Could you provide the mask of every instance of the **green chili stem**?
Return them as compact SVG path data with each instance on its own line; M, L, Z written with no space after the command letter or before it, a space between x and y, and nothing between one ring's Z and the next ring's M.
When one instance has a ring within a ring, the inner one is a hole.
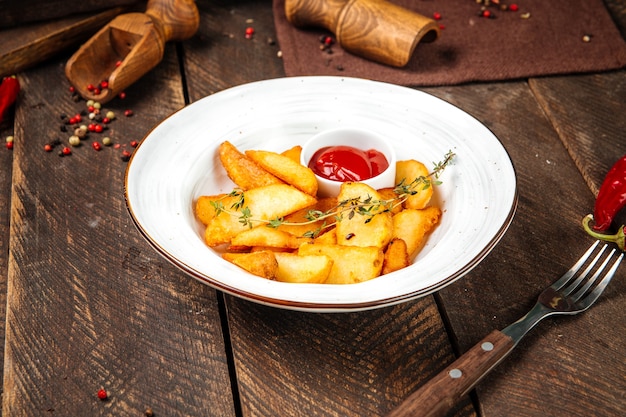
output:
M583 227L588 234L593 237L604 241L616 243L620 250L624 251L626 238L624 228L625 226L623 225L619 228L616 234L611 235L607 234L599 233L593 230L592 229L589 224L593 219L593 215L589 214L583 218L582 223Z

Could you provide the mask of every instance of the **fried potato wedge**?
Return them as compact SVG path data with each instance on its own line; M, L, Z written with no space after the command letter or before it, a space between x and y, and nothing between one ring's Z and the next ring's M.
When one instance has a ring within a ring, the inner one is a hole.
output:
M410 265L410 260L406 243L404 240L397 238L393 238L388 245L385 251L383 264L382 275L383 275L402 269Z
M418 251L423 245L426 236L439 222L441 215L441 210L437 207L431 206L421 210L411 209L406 209L399 213L393 216L393 237L401 239L405 241L407 246L407 250L410 260L414 258Z
M303 243L313 241L309 238L297 237L289 233L269 227L265 225L261 225L253 228L245 230L239 233L231 239L231 245L236 246L241 246L256 247L258 246L274 248L296 249Z
M346 182L341 185L340 192L338 196L339 204L352 200L356 201L357 203L369 201L375 202L372 204L357 208L355 214L345 212L341 214L341 218L336 224L336 230L337 242L339 245L368 247L372 246L383 248L391 241L393 226L392 217L390 212L386 212L384 207L376 205L375 201L380 201L381 197L379 193L367 184L355 182ZM342 209L349 207L351 203L346 203ZM361 212L367 212L367 215L359 214Z
M225 253L221 256L226 260L257 276L269 279L275 279L278 268L278 263L273 253L269 251L258 251L260 252L246 253Z
M285 156L289 158L298 163L300 164L302 147L299 145L297 145L293 147L282 152L281 155Z
M313 243L324 244L335 245L337 244L336 229L334 228L322 234L321 234L315 238L314 237Z
M245 155L260 166L265 170L281 180L312 196L316 196L318 187L317 180L314 173L310 168L306 167L286 156L274 152L259 150L246 150Z
M330 284L351 284L366 281L378 277L382 270L384 254L380 248L371 246L367 247L335 245L312 244L304 243L298 250L298 255L304 256L313 255L326 255L334 261L330 272L328 278L325 283Z
M274 184L247 190L244 195L244 209L249 210L250 222L253 227L262 224L266 221L283 217L303 208L314 204L317 199L287 184ZM205 241L207 245L213 247L230 242L232 238L241 232L250 228L247 224L241 222L241 212L233 213L222 212L211 220L205 229ZM223 204L228 211L229 204Z
M278 263L278 267L276 275L276 280L284 282L299 283L324 283L328 279L333 263L332 259L325 255L311 255L303 256L293 253L275 253L274 255Z
M220 195L208 196L200 196L196 201L194 208L194 212L196 217L200 222L206 226L211 220L215 217L216 211L214 204L216 202L224 199L227 195L225 194L218 194Z
M238 187L244 190L249 190L255 188L273 184L280 184L284 182L261 167L241 152L233 145L230 142L226 141L219 146L219 156L222 164L225 169L228 176Z
M385 188L377 190L382 200L389 201L395 201L399 196L395 193L394 188ZM392 215L402 211L403 207L402 204L394 204L390 207L390 211Z
M334 197L330 198L322 198L317 200L315 204L297 211L283 218L285 222L278 227L278 230L282 230L297 236L305 236L305 235L319 230L323 233L327 229L323 227L328 220L321 220L310 223L310 213L325 213L334 209L337 204L337 199Z
M427 167L423 164L415 160L405 160L396 162L396 175L395 179L396 185L403 181L405 185L410 184L417 179L421 177L427 178L429 174ZM408 197L404 204L404 208L417 209L422 209L426 207L430 201L433 193L433 187L429 186L425 188L420 184L418 184L415 189L417 193Z

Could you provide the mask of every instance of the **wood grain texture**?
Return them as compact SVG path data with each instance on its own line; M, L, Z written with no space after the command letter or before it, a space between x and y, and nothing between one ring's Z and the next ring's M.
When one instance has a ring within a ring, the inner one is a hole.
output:
M218 91L241 84L284 76L282 60L277 56L280 47L276 44L271 1L242 1L234 4L225 0L198 0L197 4L200 14L200 27L196 36L185 43L185 72L191 102ZM251 39L245 39L245 31L248 26L254 28L255 33Z
M229 321L243 414L247 416L275 415L278 409L281 416L384 416L422 383L442 369L443 364L454 359L436 306L431 296L417 301L372 311L342 314L318 314L291 312L260 306L232 298L228 299ZM456 416L475 415L467 397L449 414Z
M73 416L142 415L148 406L158 415L202 415L209 409L220 415L234 415L226 355L215 291L190 279L158 256L134 228L126 209L123 194L123 182L126 163L120 159L121 149L106 147L97 153L89 146L93 136L68 157L42 151L44 144L59 136L67 144L67 135L59 132L59 113L74 114L86 105L70 99L62 61L58 60L23 74L23 96L15 118L16 142L15 146L11 214L10 262L8 273L8 322L5 352L6 361L3 397L3 414L14 416L59 415ZM184 104L175 48L169 48L161 65L127 91L128 98L105 107L115 111L119 117L105 133L128 150L130 140L140 140L154 125ZM94 394L102 386L109 392L109 401L101 402ZM132 108L135 116L127 119L122 115L125 108Z
M64 18L74 14L83 13L95 13L118 6L130 6L143 3L138 0L111 0L104 2L97 0L22 0L18 1L12 0L0 0L0 9L2 12L0 15L0 28L7 27L13 27L29 23Z
M593 208L593 196L559 135L563 131L553 126L566 125L566 121L554 122L555 114L547 115L526 83L520 82L443 88L428 90L474 115L498 136L511 156L518 177L519 203L516 218L499 246L472 272L462 280L439 292L441 303L459 346L459 351L463 352L494 328L499 329L520 317L531 307L540 291L569 268L570 264L581 255L592 240L581 230L580 219ZM617 415L626 407L623 396L626 386L623 379L626 369L622 359L626 352L615 338L613 329L626 319L623 307L626 280L618 279L626 273L622 268L601 302L581 317L556 319L542 324L524 340L511 356L476 388L484 416L538 416L585 415L587 410L604 410L606 416ZM552 98L554 107L566 101L570 112L576 112L576 100L567 100L581 83L577 76L550 79L555 83L554 91L569 84L564 96ZM609 118L621 117L609 99L604 109ZM596 138L603 134L600 122L584 134ZM610 143L594 140L599 152L614 149ZM586 131L578 130L578 137Z
M86 39L123 10L121 7L107 10L95 15L79 15L53 21L17 27L0 31L0 77L20 72L52 57L58 53L75 46Z

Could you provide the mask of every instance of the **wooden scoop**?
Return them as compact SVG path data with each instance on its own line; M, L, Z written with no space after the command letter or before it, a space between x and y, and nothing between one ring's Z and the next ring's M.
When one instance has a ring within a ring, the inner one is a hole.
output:
M199 25L199 13L194 0L148 0L146 13L129 13L118 16L105 26L80 48L68 61L65 68L66 76L82 97L104 103L110 100L136 81L153 68L162 60L166 41L177 41L187 39L194 35ZM98 86L105 79L109 86L98 91L89 86Z
M322 27L334 33L338 42L345 50L368 59L392 66L401 67L407 64L419 41L432 42L438 38L440 31L439 26L434 20L384 0L321 0L317 1L299 0L285 0L285 13L288 21L297 27Z

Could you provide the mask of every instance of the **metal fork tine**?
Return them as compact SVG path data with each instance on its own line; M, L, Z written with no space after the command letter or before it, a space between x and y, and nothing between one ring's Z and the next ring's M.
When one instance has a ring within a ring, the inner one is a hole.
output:
M593 269L599 260L606 249L607 245L605 244L600 250L599 252L586 268L583 273L580 274L577 279L575 279L572 283L568 283L568 287L561 290L562 295L568 296L576 290L576 289L581 283L589 274ZM593 279L597 278L597 275Z
M615 274L616 271L624 257L624 253L621 253L617 259L606 274L601 280L590 294L579 303L579 304L583 305L585 309L589 307L597 300L609 283ZM613 255L614 249L611 254L611 256ZM609 262L608 261L609 257L605 263Z
M574 275L584 264L593 252L597 246L601 241L597 240L573 266L558 280L550 286L555 290L559 290L569 282Z
M609 262L615 252L615 249L613 249L606 258L600 267L596 271L592 277L586 281L587 282L570 297L575 301L577 301L584 296L587 291L593 286L595 282L603 271L606 266ZM598 256L594 262L598 259Z

